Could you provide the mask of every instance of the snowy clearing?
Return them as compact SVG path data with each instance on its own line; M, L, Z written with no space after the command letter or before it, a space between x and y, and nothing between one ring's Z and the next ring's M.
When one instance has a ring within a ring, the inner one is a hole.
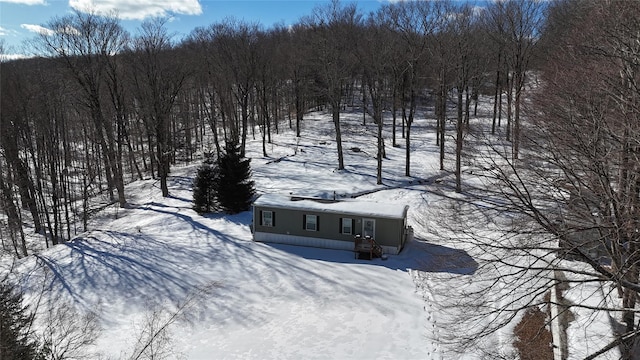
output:
M96 311L102 331L89 357L118 359L130 357L151 318L165 318L187 303L182 317L168 328L169 334L164 351L171 358L200 359L300 359L374 358L379 359L450 359L451 344L444 347L443 304L436 304L431 291L438 291L438 299L446 298L446 288L472 286L478 264L468 249L456 248L427 229L439 223L429 210L443 199L435 194L444 190L436 183L452 175L439 171L433 120L417 121L413 128L412 178L404 177L404 148L387 146L387 158L383 165L384 185L375 185L375 150L374 125L360 126L361 114L343 114L343 132L346 170L335 171L337 159L329 115L314 113L305 118L302 138L296 139L292 130L283 130L267 147L270 157L262 158L260 139L248 141L247 156L251 158L257 192L320 196L364 194L361 198L409 206L409 223L415 230L415 239L401 253L386 260L356 260L353 252L257 243L252 241L249 212L231 216L216 214L201 216L191 209L191 182L199 163L172 167L169 198L162 198L156 180L138 181L127 186L129 209L109 208L92 220L90 231L65 244L21 260L18 268L28 301L34 305L43 289L50 289L44 296L62 304L68 302L77 312ZM506 328L484 343L512 355L512 329ZM483 348L458 355L469 359L482 357Z

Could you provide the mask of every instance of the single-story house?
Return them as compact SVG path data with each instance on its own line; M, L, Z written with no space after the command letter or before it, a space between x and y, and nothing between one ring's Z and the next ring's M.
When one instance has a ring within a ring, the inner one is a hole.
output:
M255 241L347 250L354 250L354 237L371 237L388 254L398 254L412 234L412 229L407 226L407 217L408 205L384 203L351 199L336 200L276 194L263 194L253 203L253 237Z

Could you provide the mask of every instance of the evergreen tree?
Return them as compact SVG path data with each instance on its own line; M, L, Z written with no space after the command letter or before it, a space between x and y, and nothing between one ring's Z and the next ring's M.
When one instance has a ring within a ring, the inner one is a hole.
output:
M27 308L22 306L22 294L15 291L14 287L7 282L5 278L0 285L0 359L5 360L40 359L41 357L38 352L38 346L36 342L32 340L32 334L30 329L33 319L33 315L28 312Z
M219 176L216 183L216 193L219 204L224 211L230 214L235 214L249 209L255 192L254 186L254 182L250 180L251 174L250 159L244 158L237 140L233 140L226 143L225 152L218 160Z
M193 209L200 214L207 213L213 211L217 206L216 187L217 179L219 171L217 166L211 159L207 159L198 169L196 177L193 184Z

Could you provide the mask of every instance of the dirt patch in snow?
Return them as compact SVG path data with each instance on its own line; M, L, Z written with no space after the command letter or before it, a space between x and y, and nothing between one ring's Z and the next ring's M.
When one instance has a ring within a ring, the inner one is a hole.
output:
M552 336L546 326L547 314L536 308L532 308L527 311L515 329L516 340L514 345L518 352L521 360L542 360L553 359Z

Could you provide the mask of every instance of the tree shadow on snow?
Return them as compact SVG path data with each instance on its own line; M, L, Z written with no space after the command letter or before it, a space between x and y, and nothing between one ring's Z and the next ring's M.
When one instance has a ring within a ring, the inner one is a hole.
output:
M154 208L150 207L146 210L176 217L191 227L191 231L181 232L182 242L172 242L165 239L157 239L155 235L149 235L140 230L136 232L124 232L108 230L97 230L60 245L69 248L69 256L62 258L55 256L37 256L38 262L48 270L51 276L45 285L50 289L66 293L78 303L90 302L84 295L110 291L126 298L141 299L149 303L160 302L167 300L176 303L193 290L203 285L203 280L198 274L200 267L206 270L207 264L216 259L220 260L225 252L213 238L231 246L242 241L211 228L189 215L162 209L160 204L154 204ZM228 221L237 225L246 225L251 216L243 213L229 217ZM194 246L185 245L184 239L202 243Z
M413 240L406 244L405 248L397 255L389 255L386 260L378 258L370 260L357 259L354 252L346 250L335 250L282 244L266 243L270 247L310 260L315 260L338 263L355 264L381 266L394 270L406 271L413 270L428 272L436 272L463 275L473 275L478 268L478 263L465 251L444 246L428 243L422 240Z
M411 257L413 262L413 269L426 272L434 272L447 273L461 275L473 275L480 266L466 251L435 244L429 243L423 240L415 239L402 251L412 253Z
M61 284L62 289L78 302L83 303L85 292L89 289L89 293L112 290L131 298L139 298L153 301L161 293L172 301L178 301L185 294L201 285L196 278L189 276L190 270L187 266L190 262L200 263L218 256L214 248L206 251L197 251L174 244L156 240L150 236L112 231L101 231L99 236L91 235L62 244L70 249L70 256L68 260L38 256L39 261L49 269L53 276L49 285L53 289L56 282Z

